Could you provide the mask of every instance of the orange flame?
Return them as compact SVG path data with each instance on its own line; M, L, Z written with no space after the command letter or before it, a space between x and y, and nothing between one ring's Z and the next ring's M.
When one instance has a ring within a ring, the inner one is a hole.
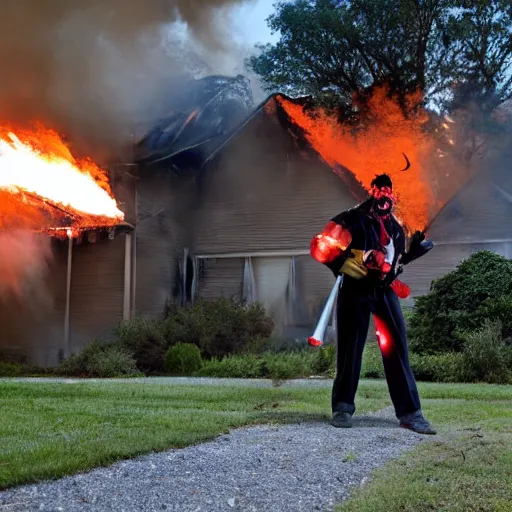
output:
M302 107L282 97L277 98L292 121L304 130L306 138L327 164L333 167L341 165L350 171L368 192L375 174L388 173L393 181L393 189L398 201L396 213L410 231L425 229L434 211L438 207L422 163L433 148L433 141L422 129L424 124L428 119L426 113L422 111L406 119L398 104L387 97L385 88L376 90L370 101L369 107L373 118L370 126L361 133L355 134L339 124L335 118L320 110L315 111L313 115L309 115L303 111ZM400 172L406 166L402 153L407 155L411 163L410 170ZM411 96L411 105L419 99Z
M88 159L76 160L68 148L56 132L39 126L32 130L15 130L8 127L0 127L0 228L7 224L34 229L36 224L42 222L43 215L35 213L37 209L27 203L26 196L29 195L38 199L44 204L48 203L56 206L65 213L79 219L80 225L111 225L124 220L124 214L118 208L115 200L112 196L106 172ZM13 208L13 203L17 203L17 208ZM47 226L38 225L42 229Z

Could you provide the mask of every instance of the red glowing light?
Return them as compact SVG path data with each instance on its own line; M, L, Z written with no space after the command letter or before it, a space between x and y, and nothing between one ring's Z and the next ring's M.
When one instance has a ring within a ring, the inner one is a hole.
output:
M411 292L411 290L409 286L401 281L397 279L395 279L391 285L391 288L400 299L405 299L409 297Z
M320 263L327 263L333 260L346 250L352 239L350 232L334 222L330 221L321 232L312 239L310 245L310 252L312 257Z
M319 340L318 340L312 336L311 335L308 339L308 343L312 346L317 347L319 347L323 345L323 342Z
M390 350L392 342L392 336L388 327L383 320L378 317L375 314L374 317L376 332L377 340L382 353L386 353Z

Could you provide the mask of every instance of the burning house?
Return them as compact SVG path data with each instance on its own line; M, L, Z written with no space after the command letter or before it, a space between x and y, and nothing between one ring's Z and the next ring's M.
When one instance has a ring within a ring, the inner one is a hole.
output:
M180 268L180 281L186 300L225 296L263 303L273 315L280 329L311 328L332 284L332 276L327 269L316 264L309 256L309 242L312 234L335 212L348 208L364 196L364 191L351 175L340 168L338 176L321 160L304 138L300 129L290 121L279 100L280 95L273 95L262 103L240 123L213 144L203 144L201 153L195 151L196 167L189 175L195 174L195 184L188 189L188 208L177 216L187 220L187 227L181 231L188 234L185 245L181 243L183 259ZM173 153L170 158L150 159L141 173L145 173L155 160L167 161L167 173L180 165ZM186 194L180 193L182 205Z
M82 217L71 208L59 209L59 199L36 201L35 210L44 210L63 236L51 238L51 253L40 286L24 289L22 294L0 295L0 349L28 354L35 363L51 365L95 339L111 337L114 326L136 314L162 315L167 301L187 302L224 296L262 302L274 316L278 329L304 333L313 326L334 281L330 271L309 258L310 237L333 215L356 204L366 196L361 180L335 161L341 146L325 150L325 130L320 137L301 120L302 105L276 93L254 108L249 84L244 77L211 77L196 81L169 109L169 114L137 140L131 162L108 166L109 187L98 177L98 188L107 190L123 217ZM427 292L433 279L449 271L473 251L488 247L510 258L512 235L502 229L510 215L512 188L497 165L494 180L472 180L442 211L428 231L437 244L435 251L410 265L404 278L417 296ZM409 188L407 198L421 196L420 210L409 209L409 222L423 228L428 217L424 205L430 198L413 174L400 185ZM349 157L351 149L344 142L341 147ZM366 174L373 176L377 170L369 167ZM414 156L414 146L405 149ZM386 168L396 161L384 161ZM484 181L488 195L482 195ZM347 162L356 165L352 156Z

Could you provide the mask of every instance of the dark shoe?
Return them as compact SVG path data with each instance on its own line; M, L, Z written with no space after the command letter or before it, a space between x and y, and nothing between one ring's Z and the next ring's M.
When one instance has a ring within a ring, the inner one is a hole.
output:
M400 417L400 427L408 429L420 434L433 435L437 434L437 432L432 426L424 417L421 411L417 411L414 413L408 414Z
M346 412L338 412L333 415L333 419L331 423L332 426L339 428L348 428L352 427L352 415Z

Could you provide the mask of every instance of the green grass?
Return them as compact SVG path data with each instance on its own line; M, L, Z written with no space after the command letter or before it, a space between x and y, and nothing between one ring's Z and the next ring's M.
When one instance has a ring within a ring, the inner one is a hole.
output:
M503 512L512 510L512 386L479 386L422 384L420 388L425 413L439 429L439 435L431 438L396 461L377 471L369 484L357 491L353 498L337 510L345 512L373 512L379 510L390 512L430 512L437 511L464 512Z
M109 381L69 383L50 383L42 381L30 383L5 381L0 383L0 489L19 484L71 474L140 454L198 443L212 438L233 428L256 423L328 420L330 411L330 389L278 388L254 388L246 387L166 385ZM386 400L386 389L372 384L363 385L359 409L363 411L379 409Z
M330 414L330 388L278 387L258 388L248 387L162 384L149 378L145 382L115 381L72 381L65 383L1 381L0 386L0 405L2 413L0 424L0 488L64 476L146 453L203 442L236 427L258 423L329 420ZM347 510L370 511L507 510L511 494L510 483L512 421L511 414L512 386L422 383L420 389L425 411L440 429L440 435L425 443L409 455L378 473L376 479L347 505ZM357 399L358 412L377 410L390 404L385 382L362 380ZM457 508L452 500L460 500L464 506ZM505 508L496 508L500 501Z

